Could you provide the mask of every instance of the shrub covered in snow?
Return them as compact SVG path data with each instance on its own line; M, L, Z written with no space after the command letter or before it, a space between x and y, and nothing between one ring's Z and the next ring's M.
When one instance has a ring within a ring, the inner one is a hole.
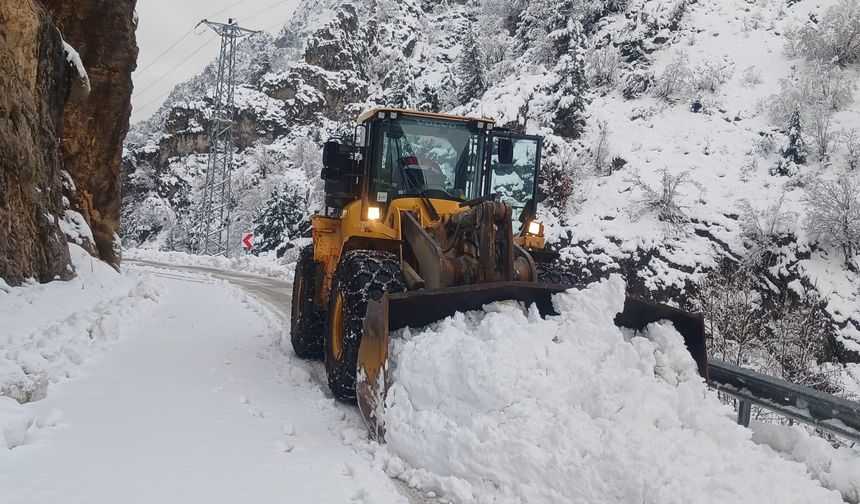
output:
M860 0L841 0L835 5L828 8L820 19L811 19L801 26L788 31L786 50L790 55L834 63L840 66L845 66L860 61Z

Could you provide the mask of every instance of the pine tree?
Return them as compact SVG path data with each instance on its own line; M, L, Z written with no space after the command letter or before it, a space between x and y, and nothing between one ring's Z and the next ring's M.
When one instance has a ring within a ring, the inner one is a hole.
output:
M804 164L806 161L806 147L802 135L803 127L800 109L798 106L792 114L789 120L787 135L788 137L788 145L783 154L784 158L796 164Z
M388 105L400 108L413 108L415 100L415 87L413 78L408 73L404 67L396 71L389 88L391 92L387 100Z
M575 138L579 137L583 124L588 91L587 80L585 73L585 62L584 53L586 40L579 21L568 18L566 28L554 30L554 40L566 42L566 50L561 56L555 70L559 77L556 95L558 100L555 121L555 129L561 135Z
M553 55L555 58L559 59L570 52L571 43L582 35L582 27L580 21L573 21L575 5L573 0L561 0L554 5L549 11L546 20L546 30L548 34L548 38L552 45Z
M299 237L310 227L306 219L307 205L307 197L295 189L275 189L263 207L259 216L254 222L255 244L254 253L275 251L279 257L288 249L292 247L291 241Z
M485 84L483 68L483 62L476 38L471 27L469 27L464 40L458 69L459 69L461 84L459 95L460 102L465 104L481 97L486 89Z
M421 92L421 99L418 108L423 111L434 112L441 112L441 104L439 95L437 89L427 84L425 84Z

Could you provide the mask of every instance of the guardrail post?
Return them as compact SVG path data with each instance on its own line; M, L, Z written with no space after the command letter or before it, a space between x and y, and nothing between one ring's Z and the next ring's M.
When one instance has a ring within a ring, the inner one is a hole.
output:
M751 415L751 403L748 401L740 398L739 403L738 416L737 420L738 424L748 428L750 423Z

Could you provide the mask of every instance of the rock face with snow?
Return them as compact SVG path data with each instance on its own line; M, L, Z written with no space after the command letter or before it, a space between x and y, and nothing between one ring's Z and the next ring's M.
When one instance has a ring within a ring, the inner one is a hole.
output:
M131 76L137 56L134 34L133 1L103 2L70 2L25 0L0 4L3 29L0 39L0 212L0 278L14 285L32 277L43 283L57 278L66 279L73 275L66 244L68 238L115 265L118 261L115 237L119 222L121 144L126 132L130 110Z
M63 108L72 85L73 75L66 58L62 39L42 5L34 0L0 3L0 91L0 209L0 278L13 285L31 277L43 282L72 276L66 239L59 227L57 218L63 211L62 188L59 158L59 144Z
M121 0L106 2L95 0L80 0L73 2L58 0L41 0L64 38L78 53L77 64L85 69L90 90L87 96L71 100L64 110L61 149L61 166L71 175L77 189L73 206L84 218L91 228L99 257L115 265L119 263L117 236L120 215L121 171L122 143L127 133L131 108L130 99L132 92L131 74L136 67L138 51L135 36L134 6L137 0Z

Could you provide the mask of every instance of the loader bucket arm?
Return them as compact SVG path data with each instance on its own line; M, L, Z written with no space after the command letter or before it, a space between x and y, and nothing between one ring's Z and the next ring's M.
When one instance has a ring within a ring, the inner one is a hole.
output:
M552 295L567 290L569 286L543 284L531 282L500 282L386 294L378 301L369 300L357 362L356 394L360 411L372 435L381 442L384 438L382 411L389 382L390 363L388 357L390 332L407 327L422 327L460 312L480 310L488 303L506 300L515 300L530 305L534 303L543 317L557 315L552 303ZM703 377L707 379L707 358L705 348L704 324L702 316L628 296L623 311L616 316L615 325L641 330L650 323L669 319L682 336Z

